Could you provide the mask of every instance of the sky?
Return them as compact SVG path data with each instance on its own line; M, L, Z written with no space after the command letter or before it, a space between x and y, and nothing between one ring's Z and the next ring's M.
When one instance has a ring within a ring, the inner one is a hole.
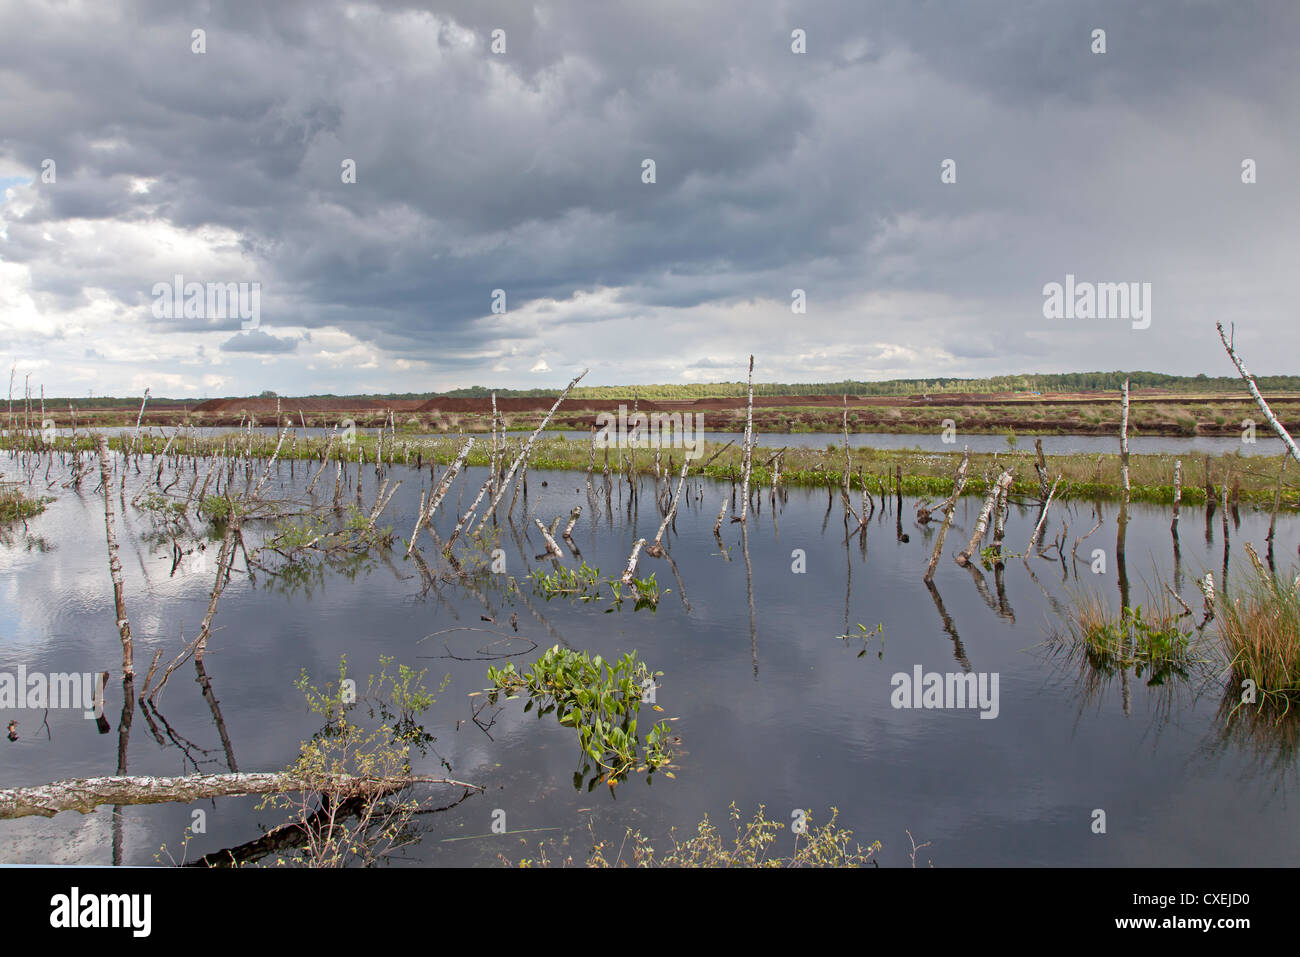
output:
M997 3L837 0L455 0L443 3L228 0L0 0L0 361L50 394L187 396L438 391L461 387L560 388L586 367L585 384L740 381L752 352L757 381L797 382L1127 369L1232 375L1213 323L1236 323L1236 343L1255 374L1295 374L1300 335L1294 294L1300 207L1300 6L1290 1L1001 0ZM1075 283L1137 283L1150 319L1046 316L1046 286ZM244 290L244 315L207 299L213 288Z

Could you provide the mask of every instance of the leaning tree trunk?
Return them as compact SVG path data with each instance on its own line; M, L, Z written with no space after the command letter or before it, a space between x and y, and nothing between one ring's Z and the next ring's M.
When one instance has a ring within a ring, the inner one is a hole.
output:
M945 508L944 519L937 537L936 544L923 579L926 584L931 583L942 551L945 539L952 522L956 501L964 488L966 481L967 470L969 463L969 451L968 446L964 451L963 458L955 476L953 493L947 501Z
M987 496L979 514L973 534L965 549L956 557L956 561L963 566L967 565L978 548L987 528L991 515L1012 482L1013 472L1009 468L990 486Z
M1291 436L1271 410L1258 389L1253 376L1246 370L1242 361L1226 338L1221 323L1216 323L1216 327L1226 350L1247 385L1248 389L1271 427L1283 441L1293 458L1300 462L1300 452Z
M481 533L490 516L495 513L505 491L510 485L518 468L526 459L531 451L533 444L564 400L576 385L587 373L589 369L585 370L572 380L559 397L545 417L527 441L493 496L489 506L473 533L474 537Z

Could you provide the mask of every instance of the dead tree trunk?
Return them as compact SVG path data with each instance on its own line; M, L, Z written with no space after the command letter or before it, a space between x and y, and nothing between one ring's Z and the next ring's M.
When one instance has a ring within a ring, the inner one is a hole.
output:
M753 355L749 356L749 381L744 456L744 468L740 522L744 524L747 518L750 478L752 466L753 434L752 414L753 406L753 386L752 382L753 362Z
M1036 455L1035 468L1039 481L1039 498L1040 502L1045 501L1049 491L1049 484L1048 473L1041 439L1035 439L1035 446Z
M661 542L666 530L673 520L676 514L684 483L689 465L689 461L684 461L680 474L678 487L673 497L670 507L663 520L653 543L646 549L647 553L657 558L665 555Z
M627 585L631 583L635 574L641 550L647 543L646 539L641 538L636 541L630 554L626 568L621 578L622 585Z
M953 493L948 500L945 507L944 519L937 537L936 544L923 579L927 585L932 582L947 533L951 524L955 508L955 503L965 486L967 469L969 464L969 451L968 446L964 451L963 458L955 476Z
M534 518L534 521L541 533L545 541L547 552L558 560L564 556L552 533L538 519Z
M512 464L510 469L493 496L489 506L473 532L475 536L480 534L490 516L494 514L504 494L505 489L509 487L519 467L529 454L533 444L564 400L576 385L587 373L589 369L585 370L572 380L559 397L537 428L528 439L523 448Z
M1026 550L1026 561L1029 552L1033 551L1041 536L1045 523L1052 498L1061 479L1059 474L1053 483L1046 500L1037 524L1032 535Z
M1255 400L1266 420L1276 433L1283 441L1293 458L1300 462L1300 450L1290 435L1271 410L1258 389L1253 376L1245 369L1244 364L1225 335L1221 323L1216 323L1216 328L1227 352L1247 385L1248 389Z
M1171 533L1177 542L1178 530L1180 507L1182 492L1181 459L1175 461L1174 484L1172 511Z
M422 527L428 524L448 491L452 483L464 464L475 441L474 437L470 436L451 465L445 473L430 501L427 510L422 510L408 545L407 556L411 554L416 540Z
M125 608L122 569L114 526L114 514L111 500L110 485L109 451L106 438L101 435L98 440L98 452L100 460L101 481L104 493L106 536L110 573L113 586L116 620L123 652L123 677L130 678L134 677L133 656L133 639Z
M1129 397L1130 381L1125 379L1122 390L1121 449L1121 470L1122 486L1125 497L1129 495L1130 487L1128 438L1127 433L1129 417L1130 395Z
M212 775L199 774L181 777L120 776L68 780L44 785L0 790L0 820L31 816L51 817L62 811L88 813L101 804L136 805L203 800L220 796L323 791L350 796L399 789L416 783L441 784L481 791L481 787L452 779L417 776L397 778L375 778L333 774L322 779L311 779L286 773L229 773Z
M1280 507L1283 478L1287 460L1286 456L1283 456L1280 463L1279 473L1277 482L1270 520L1269 529L1266 540L1271 544L1274 538L1277 513Z
M972 537L966 547L956 558L958 564L964 566L969 563L971 556L975 554L987 528L991 514L1012 481L1013 473L1009 468L991 485L978 517Z

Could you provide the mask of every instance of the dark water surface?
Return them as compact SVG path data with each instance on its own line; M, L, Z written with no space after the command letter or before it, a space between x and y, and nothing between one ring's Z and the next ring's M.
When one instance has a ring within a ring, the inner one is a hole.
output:
M1131 436L1129 444L1131 454L1183 454L1194 456L1231 454L1272 456L1284 454L1285 448L1278 438L1262 426L1251 443L1237 436ZM929 433L849 433L849 445L854 448L865 448L957 452L967 445L975 453L1008 452L1009 445L1005 435L960 432L946 443L939 428ZM1119 453L1118 435L1049 435L1037 436L1022 434L1017 437L1017 448L1033 450L1035 439L1041 439L1046 455ZM757 432L757 446L776 450L783 447L823 449L842 446L843 434L807 432L793 433ZM739 448L745 439L743 432L706 431L700 434L706 442L724 444L731 440ZM588 443L590 432L577 430L548 430L542 434L547 437L564 436L567 440ZM185 430L197 436L236 434L241 430L220 427L198 427ZM294 426L293 433L310 438L328 436L332 430L318 427L301 428ZM415 438L454 438L462 434L474 434L485 441L491 432L460 433L443 432L419 436ZM134 426L98 428L107 435L135 432ZM140 431L169 437L175 429L154 426ZM531 434L528 430L507 432L511 442ZM269 435L278 434L275 426L257 426L256 431ZM358 429L358 433L373 435L378 428ZM70 435L71 429L57 429L57 435ZM411 436L399 435L399 441L406 440Z
M747 535L725 523L720 551L711 530L727 485L696 482L668 540L684 589L665 560L643 557L640 569L667 590L655 611L543 599L524 579L545 546L533 523L584 508L574 539L587 563L617 575L636 537L653 538L661 520L648 477L631 518L626 487L589 499L582 474L529 472L528 520L502 526L500 544L524 597L509 595L500 575L426 591L402 541L351 577L332 571L297 589L259 572L251 582L241 561L220 606L205 662L239 771L281 770L318 726L293 685L304 667L318 684L337 677L341 654L363 680L382 654L429 670L428 686L452 676L425 721L438 740L416 773L446 774L487 788L447 811L422 817L423 841L401 860L429 864L495 863L499 852L515 859L546 837L582 859L594 833L617 838L630 825L660 842L670 826L689 833L704 815L724 823L730 802L788 823L797 808L824 822L832 805L863 843L882 840L881 863L908 865L909 831L935 865L1280 865L1293 863L1300 825L1295 806L1297 776L1282 733L1250 739L1223 731L1224 675L1151 687L1134 676L1096 681L1045 643L1070 592L1097 590L1118 607L1115 505L1103 506L1104 525L1079 547L1078 566L1039 558L1009 560L1000 590L992 572L963 570L950 558L968 539L981 501L963 498L932 591L921 582L936 528L915 525L915 502L904 499L899 542L893 508L875 511L863 546L855 534L847 544L838 501L828 515L825 490L792 489L774 511L765 488ZM664 676L656 698L679 736L676 778L635 776L615 790L575 791L576 740L572 731L504 700L487 734L471 720L489 661L465 661L501 638L508 635L520 670L555 642L610 657L633 649ZM0 671L119 671L121 658L106 557L103 502L89 479L80 493L55 488L58 500L0 547ZM256 808L259 798L228 798L192 804L124 807L115 829L112 809L0 822L0 862L152 864L163 843L176 855L195 809L206 811L206 831L190 841L189 858L251 840L283 818ZM168 661L199 630L213 573L171 571L170 544L148 545L150 517L115 501L137 669L142 674L159 646ZM122 686L109 685L110 735L75 711L0 710L0 723L18 720L18 741L0 740L0 788L116 772ZM174 673L160 702L160 744L137 707L126 752L129 773L167 775L228 770L229 758L190 665ZM891 707L891 675L923 670L998 674L999 714L989 721L976 710L907 710ZM1145 584L1174 576L1168 509L1138 505L1127 530L1127 569L1135 601L1145 601ZM1181 593L1200 611L1194 580L1210 569L1221 584L1224 556L1222 516L1184 509L1181 527ZM380 522L408 536L428 474L398 467L388 475L403 482ZM1230 531L1229 571L1247 564L1243 541L1263 551L1268 515L1244 509ZM1070 545L1095 525L1092 503L1054 504L1045 536L1050 542L1068 521ZM479 468L450 493L436 524L444 539L486 475ZM1007 550L1023 552L1038 510L1011 509ZM1278 566L1289 567L1300 543L1300 523L1278 518ZM868 646L839 638L859 624L885 628ZM272 495L306 484L300 463L293 480L283 465ZM516 834L490 835L494 811L500 809ZM1090 571L1093 548L1105 550L1106 573ZM378 484L370 467L363 472L367 506ZM127 502L149 470L128 473ZM1091 831L1096 808L1106 812L1107 833ZM796 548L805 554L806 573L791 571ZM436 549L426 535L422 549L431 563ZM790 851L788 829L776 849ZM7 455L0 470L19 471Z

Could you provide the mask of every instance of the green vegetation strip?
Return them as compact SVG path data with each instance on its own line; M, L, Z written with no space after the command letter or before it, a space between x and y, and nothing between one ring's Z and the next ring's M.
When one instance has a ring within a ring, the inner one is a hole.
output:
M1282 456L1227 454L1209 457L1191 452L1184 454L1133 454L1130 458L1130 499L1160 505L1174 502L1174 462L1182 460L1182 504L1205 505L1207 480L1217 490L1226 485L1237 502L1271 507ZM850 488L895 495L894 475L902 468L901 493L910 496L948 496L961 454L957 443L950 452L864 448L850 449ZM1116 454L1047 455L1047 474L1062 477L1059 497L1094 500L1117 499L1121 496L1120 457ZM1038 481L1031 449L1010 447L998 453L973 453L964 494L982 496L1001 467L1015 470L1013 496L1038 498ZM787 448L782 456L780 476L783 486L839 487L844 466L843 448L829 442L825 448ZM276 449L277 437L267 433L232 432L202 437L183 433L172 441L171 455L229 455L268 458ZM451 462L463 441L461 435L409 438L384 432L383 460L408 465ZM547 435L534 444L528 465L531 470L549 469L586 472L591 454L589 441ZM703 453L694 461L690 474L721 480L740 480L744 458L740 446L705 442ZM377 432L360 432L352 442L335 441L329 451L330 460L375 462L379 440ZM280 459L320 460L328 440L289 434L279 452ZM751 485L768 486L773 475L769 462L778 449L756 447ZM624 470L630 457L638 474L653 472L655 449L623 451ZM141 434L135 448L145 454L161 454L169 440L161 436ZM594 477L598 478L607 461L611 472L619 471L620 451L597 449ZM79 435L75 442L62 436L49 447L59 450L91 450L91 438ZM490 442L478 441L466 464L481 467L490 464ZM660 449L661 464L673 472L681 465L682 449ZM1297 508L1295 486L1284 480L1282 508ZM118 451L132 444L131 435L113 437L109 447ZM0 448L22 447L23 439L0 439ZM506 454L512 458L519 443L512 438Z

